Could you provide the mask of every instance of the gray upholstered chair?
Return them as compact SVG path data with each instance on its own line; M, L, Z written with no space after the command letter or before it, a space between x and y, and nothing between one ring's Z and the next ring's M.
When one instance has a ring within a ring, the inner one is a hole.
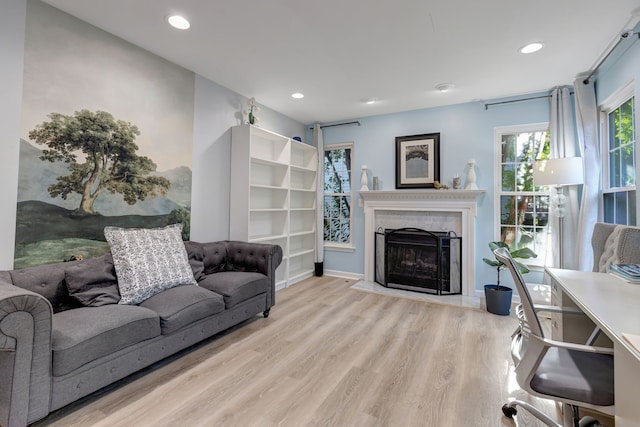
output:
M511 351L515 366L516 379L521 388L532 395L568 404L573 412L574 426L586 426L599 425L595 419L588 417L579 420L578 407L589 408L613 416L614 404L614 392L613 349L554 341L545 337L536 312L555 309L549 306L539 307L533 305L529 292L508 251L501 247L494 251L496 259L504 263L512 276L521 300L516 310L520 325L513 336ZM513 400L502 407L504 415L510 418L517 414L516 406L521 406L549 426L563 427L551 418L529 403L518 400Z
M593 271L598 272L607 272L609 267L613 264L618 263L640 263L640 228L632 226L603 223L595 223L591 243L594 257L593 266Z

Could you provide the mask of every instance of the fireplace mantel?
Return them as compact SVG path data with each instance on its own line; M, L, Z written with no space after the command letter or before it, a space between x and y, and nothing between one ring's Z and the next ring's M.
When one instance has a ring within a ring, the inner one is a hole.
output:
M365 281L375 281L374 268L374 237L377 211L433 212L437 213L450 212L460 215L461 225L463 267L462 282L462 295L474 296L475 288L475 222L478 199L486 190L392 190L388 191L361 191L360 196L364 200L365 244L364 265Z
M476 206L478 197L486 192L484 190L386 190L382 191L362 191L359 193L365 203L373 204L386 203L384 202L394 203L398 202L411 205L424 203L435 204L441 202L449 206L452 201L458 204L467 204L473 211L473 215L476 216Z

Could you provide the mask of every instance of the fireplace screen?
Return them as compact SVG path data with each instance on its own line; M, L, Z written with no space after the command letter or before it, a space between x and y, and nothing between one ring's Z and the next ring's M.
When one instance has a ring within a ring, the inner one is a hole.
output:
M386 287L416 291L440 295L461 294L462 265L461 260L461 239L453 231L445 232L434 232L413 228L404 228L389 230L378 230L375 234L375 281Z

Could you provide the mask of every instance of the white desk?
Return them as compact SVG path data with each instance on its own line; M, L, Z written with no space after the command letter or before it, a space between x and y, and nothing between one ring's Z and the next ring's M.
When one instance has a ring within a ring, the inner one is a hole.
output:
M555 269L546 269L552 279L563 291L614 343L615 405L615 415L616 427L640 426L640 350L631 345L622 335L623 333L640 335L640 285L630 284L608 274Z

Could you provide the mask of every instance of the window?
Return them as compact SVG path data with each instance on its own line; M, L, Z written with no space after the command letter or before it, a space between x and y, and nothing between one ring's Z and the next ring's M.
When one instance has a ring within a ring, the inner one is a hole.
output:
M606 136L603 143L603 204L604 222L629 225L636 225L636 192L635 137L635 104L632 85L628 85L605 102L601 108L601 125L603 129L602 135Z
M352 248L352 242L352 184L353 143L325 146L324 155L324 236L325 246L330 246L334 248Z
M496 221L499 225L497 238L509 245L511 250L529 246L539 257L527 260L527 264L543 266L549 249L549 231L547 226L549 217L549 187L535 187L533 181L533 162L549 158L549 138L548 125L545 123L522 126L500 128L496 130L496 154L499 158L496 163L501 166L496 172L497 195L496 207L499 217Z

